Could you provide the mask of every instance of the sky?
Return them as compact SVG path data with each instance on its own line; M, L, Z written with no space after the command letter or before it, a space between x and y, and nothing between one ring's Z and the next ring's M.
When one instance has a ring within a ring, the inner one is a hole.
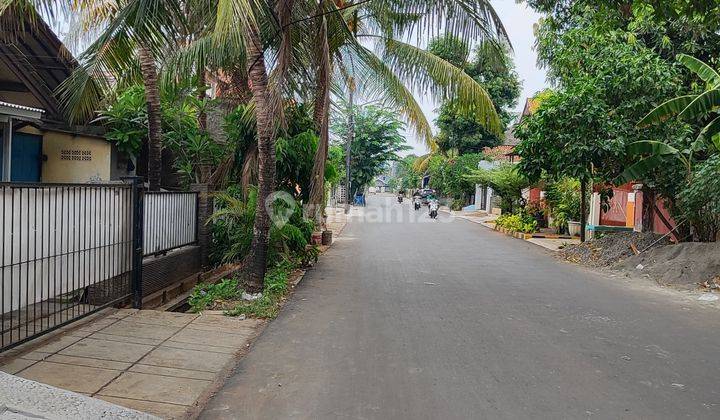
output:
M525 3L519 4L512 0L492 0L491 2L505 26L514 50L514 59L517 71L522 82L523 89L516 108L516 112L521 112L526 98L531 96L549 85L546 81L546 72L542 69L538 68L536 64L536 54L533 47L535 41L533 29L534 24L540 19L541 15L528 8ZM420 104L423 111L435 129L434 121L437 115L435 110L440 106L428 98L416 98ZM420 155L427 153L425 146L419 142L413 134L408 132L406 136L408 145L414 148L405 153Z

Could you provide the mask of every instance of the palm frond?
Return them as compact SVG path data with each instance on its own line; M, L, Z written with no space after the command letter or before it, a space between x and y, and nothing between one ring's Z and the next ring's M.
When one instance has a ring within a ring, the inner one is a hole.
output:
M709 141L715 146L718 151L720 151L720 136L717 135L720 134L720 115L712 120L702 129L697 138L697 140L704 142Z
M424 113L412 94L403 83L388 66L368 49L361 46L357 56L356 67L359 74L358 81L358 88L368 97L381 99L388 106L399 111L407 122L414 133L429 147L433 142L432 129Z
M423 93L428 92L437 102L449 100L457 101L459 112L474 118L490 132L502 136L501 123L492 101L488 94L482 86L465 72L439 57L427 51L413 45L396 40L377 36L363 36L377 42L377 50L381 60L402 80L414 91Z
M613 182L615 185L619 185L636 180L641 180L648 176L653 170L665 163L665 155L653 155L642 159L625 169Z

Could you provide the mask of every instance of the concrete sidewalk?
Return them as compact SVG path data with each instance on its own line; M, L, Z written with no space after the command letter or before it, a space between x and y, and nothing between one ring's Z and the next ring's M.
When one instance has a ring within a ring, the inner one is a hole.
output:
M551 251L556 252L562 249L569 244L577 244L581 242L576 238L569 239L565 238L529 238L524 240L547 249ZM467 215L461 214L457 212L453 212L453 216L479 224L489 229L494 230L494 220L498 217L494 215L475 215L471 214Z
M17 376L100 399L122 406L153 414L163 418L184 418L195 409L197 403L210 395L227 371L231 369L265 321L251 319L243 320L217 315L205 315L144 310L112 309L90 321L56 335L38 346L32 343L8 352L0 360L0 370Z

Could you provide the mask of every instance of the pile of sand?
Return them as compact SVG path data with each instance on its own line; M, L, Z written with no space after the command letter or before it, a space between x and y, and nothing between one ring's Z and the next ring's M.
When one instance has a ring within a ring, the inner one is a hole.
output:
M653 248L662 247L670 243L667 238L659 240L663 236L652 233L626 232L608 233L597 239L591 240L581 244L567 246L560 254L564 258L573 262L596 267L610 267L634 255L631 245L635 246L636 249L641 251L652 246Z
M629 258L613 267L629 273L648 275L655 280L664 285L687 286L693 286L707 282L712 284L714 279L720 276L720 242L710 243L697 243L689 242L672 245L668 245L652 249L644 253Z

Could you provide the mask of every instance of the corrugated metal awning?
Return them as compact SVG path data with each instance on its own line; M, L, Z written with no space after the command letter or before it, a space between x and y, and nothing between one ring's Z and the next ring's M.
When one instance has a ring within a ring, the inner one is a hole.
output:
M15 118L23 119L40 120L42 115L45 111L43 109L35 108L13 103L8 102L0 101L0 116L9 116Z

